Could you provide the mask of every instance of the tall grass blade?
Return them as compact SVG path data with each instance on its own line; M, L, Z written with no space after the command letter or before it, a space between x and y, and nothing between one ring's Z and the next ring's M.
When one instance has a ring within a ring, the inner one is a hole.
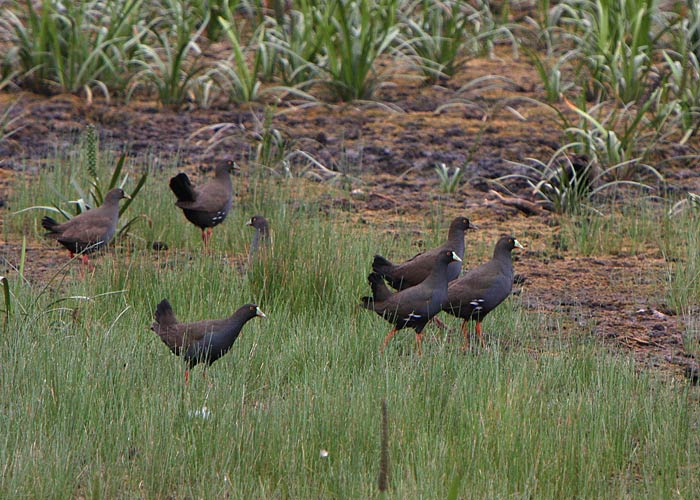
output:
M4 327L6 328L10 316L12 312L11 309L11 296L10 292L8 279L4 276L0 276L0 284L2 284L4 301L4 308L3 312L4 314Z
M381 406L381 430L380 453L380 463L378 481L378 490L383 493L387 491L389 482L390 470L389 443L389 434L388 411L386 399L382 399Z

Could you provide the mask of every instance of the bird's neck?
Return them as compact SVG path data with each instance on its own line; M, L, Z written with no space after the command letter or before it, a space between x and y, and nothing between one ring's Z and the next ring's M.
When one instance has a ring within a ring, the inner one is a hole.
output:
M464 252L465 243L464 242L464 230L457 228L450 228L448 234L447 243L453 248L451 249L461 257L463 256Z
M119 199L106 199L100 208L104 208L106 210L112 211L118 214L119 203Z
M448 263L439 260L433 268L431 272L425 280L425 283L434 288L436 286L444 282L446 288L447 284L447 269Z
M512 260L511 253L502 249L497 248L494 252L493 261L497 262L501 268L506 272L509 270L512 270Z
M220 171L216 171L215 178L216 178L221 182L223 182L227 184L231 184L231 177L228 171L222 170L218 170Z
M227 327L236 331L237 329L236 338L244 325L254 316L250 316L246 311L237 311L227 319Z

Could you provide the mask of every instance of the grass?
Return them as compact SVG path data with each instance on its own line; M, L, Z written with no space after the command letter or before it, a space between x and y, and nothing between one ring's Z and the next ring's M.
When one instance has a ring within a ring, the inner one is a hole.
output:
M0 489L6 497L143 496L151 498L230 495L235 498L268 497L374 497L379 455L379 411L381 397L388 400L390 418L391 492L399 498L444 496L449 479L462 470L462 494L482 490L489 497L529 493L538 497L563 498L584 492L593 497L624 494L663 497L672 486L687 494L697 486L692 459L699 443L689 434L692 416L685 388L670 386L636 370L630 360L618 359L586 345L564 345L535 359L522 350L493 346L490 352L464 357L453 345L433 344L424 359L414 357L403 338L385 357L377 353L378 334L385 325L366 314L338 315L311 311L292 315L283 305L267 304L269 321L249 324L232 352L209 371L207 383L196 371L191 388L182 388L182 366L146 328L155 298L168 294L182 318L226 314L232 305L249 299L245 286L230 287L222 283L200 283L193 292L182 285L198 271L217 271L229 281L233 277L221 263L205 262L179 274L155 270L159 287L143 287L153 266L117 268L105 261L107 272L85 283L72 284L69 293L85 293L106 277L105 289L126 285L129 292L76 306L78 313L54 310L23 321L16 337L3 336L3 392L11 396L2 400L7 472ZM212 412L208 420L189 416L204 405ZM329 450L329 458L320 458L320 449ZM634 478L638 470L651 479ZM227 297L213 305L211 297Z
M15 6L7 8L7 13L0 25L0 33L8 35L13 42L5 58L5 63L16 67L23 84L40 93L68 92L77 93L82 91L90 101L93 88L99 89L105 97L109 99L109 87L116 88L120 81L119 74L124 71L124 58L128 52L130 32L138 16L139 0L112 2L82 2L66 6L51 0L43 0L37 8L34 2L15 2Z
M528 311L514 296L484 321L490 349L465 355L459 351L458 319L444 317L452 331L426 342L424 357L416 357L413 334L399 334L382 356L377 350L389 324L356 306L359 296L369 291L365 280L372 252L411 255L408 239L401 238L389 245L377 231L320 214L302 180L255 179L225 223L216 228L211 255L200 254L199 234L175 209L166 183L150 180L131 208L153 222L135 230L144 240L161 239L171 245L170 253L150 253L143 244L132 248L123 242L96 260L96 271L80 281L76 266L68 266L68 277L58 270L48 284L9 278L12 306L0 344L4 356L0 368L0 428L2 432L0 498L222 498L378 498L382 399L388 408L389 496L399 498L481 497L486 498L640 498L691 497L700 487L697 391L639 366L631 359L599 347L584 326L576 337L563 337L550 317ZM244 302L257 301L269 318L250 322L230 353L209 369L205 380L195 368L189 388L183 385L184 366L148 329L156 303L167 296L182 321L226 316ZM252 232L242 224L254 212L268 215L274 231L272 258L241 274L231 262L231 255L245 255ZM14 206L51 199L66 180L66 164L57 160L54 172L34 183L17 186ZM25 213L4 226L6 232L38 238L31 222L38 215ZM645 242L659 225L646 209L637 239ZM473 235L470 259L484 259L492 249ZM425 244L441 242L445 228L429 225ZM660 228L672 235L675 227L691 230L690 213L684 223L670 221ZM623 224L601 229L601 239ZM177 171L171 162L162 179Z
M562 229L559 234L564 246L570 250L583 255L641 255L656 253L670 262L692 257L694 232L699 230L694 211L687 211L671 217L668 212L668 204L652 199L640 199L634 204L627 205L623 203L610 202L584 214L572 215L561 219Z
M556 318L524 307L514 296L485 320L489 349L460 354L457 319L444 317L451 330L426 343L423 359L416 356L413 334L399 334L382 356L376 351L389 326L376 315L357 309L358 297L368 292L366 278L372 253L409 257L418 250L415 234L407 231L391 242L375 228L323 213L313 200L318 189L297 178L253 177L226 223L215 229L211 254L203 255L198 231L176 210L164 179L178 171L169 158L140 167L131 157L124 164L127 191L133 190L141 172L155 173L129 209L144 216L128 238L116 241L114 250L95 258L96 270L81 280L75 263L61 263L38 281L25 249L43 244L37 211L3 219L5 241L23 241L20 256L1 246L10 271L1 278L3 295L0 376L0 498L372 498L382 496L401 498L692 498L700 488L698 390L597 344L591 321L565 337ZM49 93L57 91L143 98L155 93L161 103L178 107L194 97L201 106L221 97L210 79L212 54L231 57L232 67L245 68L231 101L246 101L262 94L258 78L297 86L291 96L326 87L319 97L330 101L379 98L378 87L411 56L404 26L396 17L408 3L390 0L381 14L369 2L329 1L323 14L314 2L295 2L296 9L270 20L261 12L219 55L203 34L221 26L217 9L193 8L174 2L118 2L126 11L114 31L103 31L78 8L67 13L85 23L50 23L50 19L68 19L57 2L42 1L43 10L32 12L30 2L13 4L0 31L8 46L0 84ZM615 12L610 1L561 2L563 15L552 18L547 46L570 52L572 35L589 39L569 60L551 52L554 68L538 67L552 103L564 84L593 102L576 101L576 128L561 127L606 166L634 159L669 161L655 146L694 140L697 109L697 25L678 21L647 0L620 2ZM685 325L685 351L698 354L697 304L700 299L697 215L689 210L676 217L666 216L670 202L645 201L623 206L614 194L607 205L559 217L559 245L578 255L629 255L666 257L666 275L659 278L657 299L677 310ZM156 303L167 296L181 320L226 316L244 302L257 301L269 318L249 323L232 350L202 378L197 367L189 387L183 386L183 366L148 329ZM74 188L70 172L81 157L71 150L43 163L42 177L17 184L10 204L17 208L55 203ZM254 213L264 213L272 223L275 244L269 260L258 260L245 274L237 269L253 233L242 224ZM389 461L388 494L379 494L381 402L387 400ZM422 228L424 248L444 240L441 205L436 202ZM428 56L423 66L448 73L450 61L473 55L472 47L448 46L446 62ZM493 15L481 24L488 53L494 36L510 33L516 50L518 26L498 26ZM469 236L469 265L488 257L493 247L482 236ZM151 253L149 242L166 241L170 252ZM447 41L432 27L423 40ZM103 157L101 178L118 159ZM549 13L550 2L538 2L542 15ZM260 76L255 57L270 72ZM657 71L662 78L658 90L651 78ZM463 86L456 95L472 89L476 79ZM1 121L10 127L10 106ZM509 19L507 3L498 18ZM276 66L263 49L280 58ZM578 6L590 9L575 17Z

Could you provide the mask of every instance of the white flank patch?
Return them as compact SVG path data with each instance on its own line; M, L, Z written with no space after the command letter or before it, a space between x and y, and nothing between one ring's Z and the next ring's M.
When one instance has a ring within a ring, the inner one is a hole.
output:
M189 416L193 418L201 418L206 420L206 419L210 418L212 413L211 412L206 406L204 406L199 410L197 410L193 412L189 412Z

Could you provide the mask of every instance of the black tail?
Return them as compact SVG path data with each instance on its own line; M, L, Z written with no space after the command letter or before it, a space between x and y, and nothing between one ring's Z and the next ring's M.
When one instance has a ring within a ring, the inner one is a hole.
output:
M394 267L394 264L382 256L378 254L374 256L372 267L373 271L378 274L382 276L386 276L391 273Z
M377 273L372 273L367 277L372 289L372 297L361 297L362 306L369 309L374 309L374 303L379 303L384 301L390 297L392 293L388 288L381 275Z
M361 302L361 307L371 310L375 309L373 308L374 301L373 297L368 296L364 296L360 298Z
M191 202L195 201L196 195L194 188L188 177L185 173L180 173L171 179L169 184L171 189L176 196L178 201Z
M161 327L177 323L177 320L172 309L172 308L167 299L163 299L157 306L155 313L155 322L150 329L154 329L157 325Z
M57 228L60 224L52 218L48 216L46 216L42 218L41 223L42 227L52 233L56 232Z

